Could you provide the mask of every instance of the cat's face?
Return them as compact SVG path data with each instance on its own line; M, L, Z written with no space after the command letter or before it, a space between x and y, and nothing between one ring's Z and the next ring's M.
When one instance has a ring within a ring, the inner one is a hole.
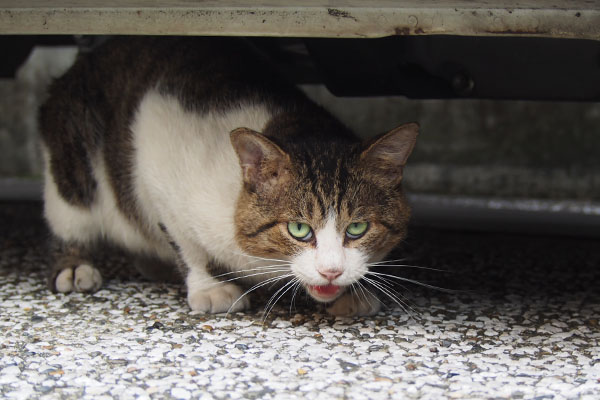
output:
M410 211L401 190L402 169L415 143L418 128L417 124L408 124L365 144L350 142L323 142L310 147L290 144L285 150L260 134L243 128L232 132L232 142L240 158L244 184L238 203L235 218L238 243L246 253L255 256L288 261L294 277L314 299L324 302L333 301L368 273L370 264L380 260L405 238Z

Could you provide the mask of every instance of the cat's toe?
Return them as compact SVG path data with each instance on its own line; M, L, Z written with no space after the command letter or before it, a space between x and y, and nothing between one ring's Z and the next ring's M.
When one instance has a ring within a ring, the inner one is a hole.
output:
M364 316L370 316L375 314L381 309L381 302L376 297L371 295L359 296L354 293L346 293L336 300L332 306L327 309L328 313L335 316L345 317Z
M56 291L62 293L68 293L73 291L73 269L71 268L64 269L56 276L54 284Z
M207 313L213 313L234 312L243 310L248 308L250 304L249 300L247 296L242 297L243 293L239 287L233 284L228 283L214 287L210 289L198 290L188 293L188 302L192 310Z
M76 291L81 292L94 292L101 288L102 282L102 278L100 273L97 269L92 266L86 264L82 264L75 269L73 282Z

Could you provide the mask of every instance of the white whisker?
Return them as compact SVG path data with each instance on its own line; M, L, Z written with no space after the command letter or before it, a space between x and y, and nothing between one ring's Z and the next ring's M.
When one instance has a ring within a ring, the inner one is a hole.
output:
M298 292L302 285L300 280L296 278L296 282L295 287L290 304L290 315L292 312L292 307L293 307L295 303L295 299Z
M279 280L286 279L293 276L293 274L285 274L287 275L283 275L269 278L256 284L249 289L245 292L232 304L227 312L228 315L229 313L233 308L243 297L247 295L253 291L258 289L270 283L271 283L275 282Z
M371 263L368 264L370 265L379 265L383 264L399 262L403 262L407 260L407 258L400 258L402 259L384 260L380 261Z
M289 270L287 269L281 269L277 270L269 270L267 271L250 274L239 276L225 280L219 282L221 283L225 283L248 278L256 276L266 275L280 273L278 274L289 272Z
M402 300L394 293L389 289L384 286L380 282L364 277L363 278L365 281L383 293L393 301L406 313L413 317L413 313L415 313L415 310Z
M381 277L386 277L403 281L415 284L424 287L437 290L444 292L451 293L458 293L458 291L450 289L443 288L428 284L411 279L389 274L374 272L370 271L366 274Z
M291 264L291 261L283 259L274 258L262 257L251 255L243 253L234 253L234 254L239 256L251 258L255 260L254 262L263 261L279 262L289 264Z
M355 283L358 286L361 291L362 295L367 303L368 303L370 308L372 308L371 298L372 299L376 299L377 302L377 296L376 296L370 291L366 287L366 286L359 281L356 282L352 284L352 288L358 297L359 297L358 292L354 287ZM367 294L369 292L370 296Z
M281 269L281 267L287 267L287 265L285 264L274 264L276 265L263 266L246 269L231 271L213 276L213 278L218 278L234 274L252 272L258 271L262 271L274 269Z
M286 293L292 288L297 281L297 277L288 282L282 287L274 293L268 301L266 305L264 310L265 314L263 317L263 323L268 317L268 316L276 304L281 298ZM279 293L279 295L275 300L275 298Z
M212 276L196 281L197 284L201 284L206 282L210 282L223 277L238 274L242 274L250 272L260 271L265 274L270 273L288 272L290 269L283 269L280 267L286 267L286 265L274 265L268 266L258 267L250 269L232 271ZM215 287L223 283L236 280L245 278L254 275L245 275L237 277L227 280L215 282L208 287Z
M448 272L448 271L440 269L435 268L418 266L414 265L402 264L384 264L374 263L372 264L366 264L370 267L390 267L407 268L425 270L439 272Z

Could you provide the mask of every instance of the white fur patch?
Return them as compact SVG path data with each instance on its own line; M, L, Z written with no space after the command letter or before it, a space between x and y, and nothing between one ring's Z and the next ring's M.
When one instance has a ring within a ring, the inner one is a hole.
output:
M184 110L176 99L163 96L155 92L149 92L141 103L132 128L136 159L134 172L135 188L141 209L150 227L156 227L159 222L163 222L178 245L199 247L207 253L209 259L214 259L233 268L242 268L249 260L239 256L241 252L235 240L234 212L241 185L241 171L238 159L230 140L230 131L243 126L261 132L271 115L263 106L249 106L237 108L226 113L210 112L202 115ZM192 269L195 259L191 255L186 261Z

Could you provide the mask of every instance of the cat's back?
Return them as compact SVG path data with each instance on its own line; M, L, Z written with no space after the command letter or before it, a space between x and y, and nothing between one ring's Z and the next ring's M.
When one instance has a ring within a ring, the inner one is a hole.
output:
M238 108L241 104L270 103L279 105L301 97L294 89L278 80L277 75L255 49L242 39L230 38L159 37L121 37L107 41L91 52L81 54L70 70L51 85L48 98L40 109L40 130L51 173L56 179L59 192L70 204L87 207L93 202L97 183L93 180L92 159L102 153L108 164L109 172L120 198L126 195L127 183L117 178L129 169L128 161L131 157L131 125L143 99L151 92L176 99L186 110L201 114Z
M42 125L46 126L59 119L64 123L67 118L83 118L83 122L109 124L128 123L144 95L151 89L157 89L163 94L176 96L187 108L200 112L218 109L225 110L245 101L264 102L289 101L291 96L298 100L298 92L280 79L270 63L247 40L235 38L158 37L120 37L105 42L92 51L81 54L71 68L51 85L48 99L41 108ZM56 136L64 137L64 133L46 129L41 133L46 142Z

